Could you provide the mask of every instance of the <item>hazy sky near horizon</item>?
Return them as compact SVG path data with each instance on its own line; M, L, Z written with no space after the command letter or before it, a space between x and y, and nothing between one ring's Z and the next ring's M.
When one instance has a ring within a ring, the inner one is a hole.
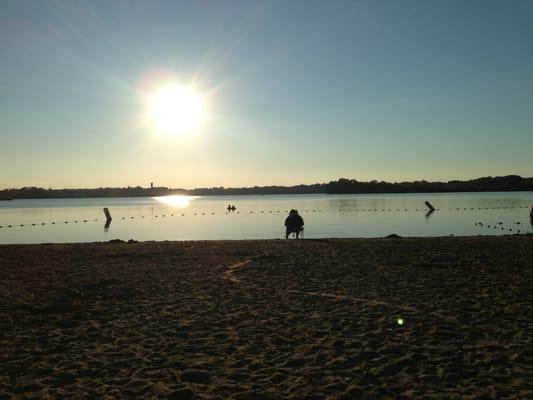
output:
M0 188L27 186L60 187L130 186L155 184L174 187L235 186L324 182L342 177L364 180L442 180L513 174L533 177L533 1L374 1L107 1L0 1ZM158 135L144 123L146 89L157 77L170 75L185 85L191 81L207 97L207 117L200 130L184 136Z

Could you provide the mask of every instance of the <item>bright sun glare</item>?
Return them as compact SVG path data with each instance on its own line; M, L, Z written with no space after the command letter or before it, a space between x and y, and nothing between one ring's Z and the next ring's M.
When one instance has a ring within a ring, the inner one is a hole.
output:
M205 120L206 112L206 105L204 95L191 85L184 86L174 83L170 83L159 87L149 94L147 104L148 118L151 126L158 133L174 135L182 135L193 132L198 129Z
M177 195L168 195L164 196L154 197L156 200L164 204L177 208L185 208L189 206L190 202L199 196Z

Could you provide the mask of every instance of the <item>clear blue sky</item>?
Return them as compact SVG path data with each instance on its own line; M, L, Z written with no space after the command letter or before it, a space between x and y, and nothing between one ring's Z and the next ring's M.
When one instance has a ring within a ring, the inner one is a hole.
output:
M398 181L418 179L442 180L511 174L533 176L533 1L379 1L125 1L0 1L0 186L89 187L157 184L175 187L234 186L323 182L341 177ZM209 94L208 120L199 131L185 137L156 136L140 121L145 112L140 93L143 81L156 69L173 73L181 83L195 81L202 91Z

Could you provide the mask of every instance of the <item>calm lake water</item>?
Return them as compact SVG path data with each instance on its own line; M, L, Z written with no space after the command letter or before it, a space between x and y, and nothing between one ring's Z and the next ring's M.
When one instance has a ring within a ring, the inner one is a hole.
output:
M296 208L305 219L305 238L340 237L381 237L394 233L403 236L492 235L533 232L528 212L533 202L533 192L499 192L494 193L401 194L357 195L305 195L207 196L203 197L175 196L135 198L55 199L0 201L0 243L50 243L106 241L113 239L158 240L261 239L284 238L283 222L291 208ZM106 229L102 207L108 207L113 217L112 223ZM424 203L428 199L437 210L428 216ZM229 203L238 207L234 213L225 209Z

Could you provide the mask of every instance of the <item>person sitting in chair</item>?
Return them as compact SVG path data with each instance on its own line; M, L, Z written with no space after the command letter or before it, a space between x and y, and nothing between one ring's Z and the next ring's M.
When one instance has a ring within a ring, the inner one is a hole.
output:
M304 223L303 218L299 215L297 210L291 209L288 216L285 221L286 231L286 239L288 239L290 233L296 233L296 239L298 239L300 234L303 230Z

